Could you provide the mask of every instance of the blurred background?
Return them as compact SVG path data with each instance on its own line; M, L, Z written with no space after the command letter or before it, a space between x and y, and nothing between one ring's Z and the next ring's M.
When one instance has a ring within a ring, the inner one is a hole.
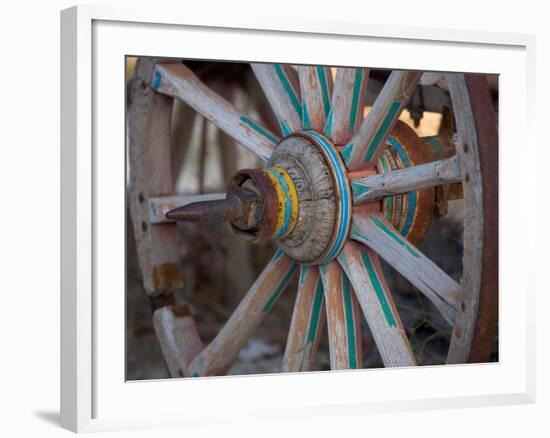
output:
M208 343L218 332L276 250L272 243L251 245L238 239L227 224L178 224L178 248L186 286L176 294L176 302L189 304L203 342ZM229 180L238 169L260 167L261 163L255 156L185 104L176 100L172 113L173 169L176 194L223 192ZM127 214L127 289L126 336L127 380L169 378L152 325L152 311L141 282L131 219ZM419 365L444 364L450 337L450 328L430 302L392 268L383 263L385 274ZM279 373L293 309L297 280L296 275L242 351L227 374ZM278 124L248 64L222 62L184 61L201 80L241 111L263 121L272 131L279 132ZM462 270L462 243L463 209L462 200L447 201L445 215L434 215L430 228L419 248L456 281L460 281ZM407 108L399 118L423 137L437 135L451 106L450 98L444 84L418 85ZM368 368L382 367L382 362L367 325L363 319L363 367ZM388 76L390 71L370 70L366 113ZM328 338L325 331L320 341L316 370L329 370ZM498 76L488 76L495 105L498 109ZM132 79L137 58L127 57L126 62L128 85ZM498 360L497 339L491 361ZM130 96L127 92L127 105L131 105Z

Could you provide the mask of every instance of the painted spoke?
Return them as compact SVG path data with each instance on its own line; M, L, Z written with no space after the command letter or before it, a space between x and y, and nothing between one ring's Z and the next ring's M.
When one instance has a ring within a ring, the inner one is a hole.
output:
M461 170L458 158L456 156L447 159L383 173L372 175L351 180L353 203L356 205L368 202L376 201L388 196L403 194L418 190L461 181Z
M330 68L321 66L300 66L298 69L302 102L302 114L303 128L312 128L322 132L326 120L330 112L333 83Z
M346 245L338 257L338 260L352 283L357 297L384 363L385 367L400 366L412 366L416 364L412 350L383 274L378 256L372 250L350 241Z
M192 376L208 376L216 374L233 360L257 327L263 320L289 282L296 270L297 265L279 249L258 278L224 326L212 341L190 364L189 371Z
M366 118L359 129L342 150L342 155L349 170L357 170L367 167L374 167L383 149L387 136L391 131L408 99L413 92L421 75L419 72L393 71L387 81Z
M324 132L331 137L337 145L342 145L349 141L356 130L360 125L363 120L363 115L365 103L369 73L368 69L360 68L338 68L335 81L331 105L331 112L325 125Z
M149 206L149 223L154 224L173 222L165 216L168 211L196 202L209 201L225 199L226 195L225 193L212 193L208 194L184 195L153 197L148 199Z
M453 326L457 310L457 304L461 289L460 285L423 254L397 231L380 213L366 215L356 212L353 217L351 238L363 243L373 250L424 294L437 308L449 324Z
M266 161L279 141L279 138L258 122L238 111L226 100L214 92L198 79L192 71L182 64L162 64L155 67L152 86L155 91L180 99L212 122L218 127L252 152L256 154Z
M361 368L362 362L360 321L359 305L349 281L336 261L332 261L324 265L320 265L320 269L326 303L331 370Z
M299 131L302 127L302 122L301 118L302 112L299 83L297 72L290 65L276 64L250 64L271 106L280 123L282 132L285 136L294 131Z
M320 336L325 322L325 308L322 284L317 267L313 266L302 265L300 269L299 285L283 361L282 371L287 372L310 371L313 366Z

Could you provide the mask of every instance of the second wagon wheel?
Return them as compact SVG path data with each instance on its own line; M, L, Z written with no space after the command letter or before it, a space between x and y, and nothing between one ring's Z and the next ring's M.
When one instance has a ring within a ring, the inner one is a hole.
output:
M430 300L453 329L447 363L488 360L496 331L497 269L497 187L496 183L497 147L496 121L484 75L446 74L457 124L456 156L416 165L410 159L421 142L397 120L420 79L421 72L392 71L366 118L362 118L369 74L366 68L338 68L334 81L328 67L252 64L252 68L280 124L283 139L211 91L182 63L155 65L150 85L157 94L181 99L265 161L264 168L240 170L230 182L225 199L192 202L167 213L168 219L188 221L228 221L239 236L249 242L274 240L279 249L216 337L206 347L201 344L192 316L185 311L170 318L180 318L172 330L173 342L163 345L164 354L176 358L179 376L203 376L223 374L272 306L295 273L299 275L298 290L282 366L283 371L310 371L320 334L327 320L331 370L362 367L360 319L364 315L385 366L413 366L417 363L379 262L381 257ZM429 222L422 194L439 185L462 182L465 209L463 278L460 285L423 254L412 242L419 241ZM382 200L392 197L391 206ZM171 312L166 307L156 312Z

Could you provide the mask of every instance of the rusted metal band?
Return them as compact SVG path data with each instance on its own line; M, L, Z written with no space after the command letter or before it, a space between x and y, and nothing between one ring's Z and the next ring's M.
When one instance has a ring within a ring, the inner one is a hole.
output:
M498 297L499 281L498 210L498 138L497 121L491 98L486 76L481 74L466 74L465 79L468 90L476 131L483 189L482 193L483 201L483 243L481 280L477 316L468 362L474 363L485 362L490 359L498 327Z
M243 231L231 224L235 232L244 239L250 242L261 242L271 239L276 229L278 216L276 211L269 207L277 204L277 194L271 180L265 172L261 170L249 169L242 169L233 179L232 184L239 186L243 185L247 179L252 180L253 184L259 191L263 200L262 206L260 212L261 219L257 230L251 230Z

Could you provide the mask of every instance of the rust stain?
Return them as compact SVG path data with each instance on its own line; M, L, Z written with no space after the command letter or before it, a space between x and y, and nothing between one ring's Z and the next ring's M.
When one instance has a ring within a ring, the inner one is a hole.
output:
M173 314L176 318L181 318L189 316L191 316L191 312L189 306L186 304L182 304L177 306L176 306L171 309Z
M168 290L173 290L184 286L184 280L178 263L165 263L153 267L153 287L155 291Z

